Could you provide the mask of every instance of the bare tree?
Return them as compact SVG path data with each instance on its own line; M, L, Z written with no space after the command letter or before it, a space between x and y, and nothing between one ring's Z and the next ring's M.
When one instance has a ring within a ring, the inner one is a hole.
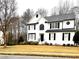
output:
M14 17L14 16L16 12L16 1L14 0L0 0L0 12L1 18L0 18L3 34L4 32L4 47L6 47L6 42L7 44L6 39L7 41L6 37L6 33L10 23L11 18Z
M51 14L52 15L56 15L60 13L58 13L58 9L59 8L55 7L53 9L52 7Z
M47 16L47 10L42 8L40 10L39 8L37 12L43 17Z
M59 6L59 14L68 14L71 7L71 3L70 5L69 0L67 0L63 3L64 2L60 1Z
M25 24L26 25L29 20L33 17L34 13L35 12L31 9L27 9L23 14L22 19L23 17L23 24Z

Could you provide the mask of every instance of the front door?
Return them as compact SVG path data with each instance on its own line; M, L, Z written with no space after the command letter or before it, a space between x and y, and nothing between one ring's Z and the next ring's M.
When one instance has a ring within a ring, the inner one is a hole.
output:
M44 41L44 34L40 34L40 37L41 41Z

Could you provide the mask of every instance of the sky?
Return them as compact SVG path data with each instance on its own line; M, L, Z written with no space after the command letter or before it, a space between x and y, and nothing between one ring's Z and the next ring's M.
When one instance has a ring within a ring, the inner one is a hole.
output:
M37 11L39 8L43 8L47 10L50 15L50 13L53 7L55 7L59 5L59 2L61 2L61 0L16 0L17 4L17 12L19 15L19 16L23 15L23 12L27 9L29 8L35 10L33 11ZM77 4L77 0L69 0L69 2L73 2L74 6L78 5ZM63 2L67 0L62 0Z

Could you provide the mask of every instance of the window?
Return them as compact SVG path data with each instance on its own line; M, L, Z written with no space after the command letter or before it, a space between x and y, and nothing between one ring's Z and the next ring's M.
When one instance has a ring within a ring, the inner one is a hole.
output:
M40 30L44 30L44 25L42 23L40 26Z
M36 29L36 25L28 25L27 28L29 30L35 30Z
M38 18L38 14L36 14L36 18Z
M64 36L64 40L68 40L68 33L65 33Z
M34 25L30 25L30 30L34 30Z
M65 23L68 25L71 23L69 21Z
M54 28L54 23L51 23L51 28Z
M59 28L59 22L54 22L56 23L51 23L50 25L51 27L49 28Z
M51 39L54 40L55 40L56 34L54 33L51 34Z
M29 26L28 24L27 29L30 30L30 25Z
M63 40L62 38L63 42L65 40L70 41L70 33L63 33Z
M31 40L36 40L36 36L35 33L29 33L28 35L28 39Z

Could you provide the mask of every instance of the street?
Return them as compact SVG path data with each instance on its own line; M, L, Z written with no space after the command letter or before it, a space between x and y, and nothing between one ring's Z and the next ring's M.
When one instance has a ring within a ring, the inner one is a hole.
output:
M19 56L15 55L17 56L13 55L0 55L0 59L77 59L75 58L68 58L64 57L66 58L62 57L49 57L37 56Z

